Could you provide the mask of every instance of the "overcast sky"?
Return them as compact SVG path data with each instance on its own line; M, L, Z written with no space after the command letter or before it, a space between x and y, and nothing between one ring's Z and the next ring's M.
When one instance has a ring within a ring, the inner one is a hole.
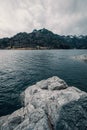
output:
M37 29L46 28L54 32L55 33L65 35L72 35L70 34L76 35L74 34L79 35L83 34L83 35L87 34L87 0L0 0L0 37L5 37L9 36L9 37L19 32L30 32L34 29Z

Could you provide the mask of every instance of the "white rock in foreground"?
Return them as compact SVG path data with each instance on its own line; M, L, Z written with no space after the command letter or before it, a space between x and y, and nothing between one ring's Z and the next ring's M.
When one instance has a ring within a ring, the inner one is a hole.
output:
M1 117L0 120L1 127L0 128L2 130L86 130L87 128L87 93L84 92L74 87L68 87L68 86L64 81L59 78L55 76L46 80L43 80L39 82L34 85L27 88L22 94L23 103L24 103L22 108L16 111L10 115L9 116Z
M79 60L87 61L87 54L83 54L81 55L75 56L72 58Z

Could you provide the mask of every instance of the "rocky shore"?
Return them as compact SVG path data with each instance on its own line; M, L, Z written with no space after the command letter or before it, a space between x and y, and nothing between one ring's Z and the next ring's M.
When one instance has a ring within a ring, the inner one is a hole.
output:
M46 80L43 80L39 82L34 85L27 88L21 95L23 106L22 108L14 112L10 115L4 116L5 117L0 117L0 130L87 130L87 93L80 90L75 87L71 86L68 86L65 81L55 76Z

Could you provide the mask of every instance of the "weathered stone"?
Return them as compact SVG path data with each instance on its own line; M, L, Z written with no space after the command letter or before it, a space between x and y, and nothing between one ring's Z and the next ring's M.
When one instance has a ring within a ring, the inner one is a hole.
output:
M56 130L63 130L61 129L66 130L86 130L87 128L87 95L86 97L82 97L77 101L73 101L65 105L61 108L60 115L57 123Z
M23 107L10 115L3 117L0 118L0 130L74 130L86 130L87 128L87 93L84 92L74 87L69 87L64 81L59 78L55 76L46 80L43 80L39 82L34 85L29 87L22 93Z

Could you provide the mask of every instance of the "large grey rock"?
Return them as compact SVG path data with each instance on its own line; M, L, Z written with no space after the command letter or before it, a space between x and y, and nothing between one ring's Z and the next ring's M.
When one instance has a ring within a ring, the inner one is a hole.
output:
M87 95L86 97L82 97L77 101L73 101L63 106L60 112L60 116L57 123L56 124L56 130L87 130Z
M74 87L69 87L65 82L65 81L55 76L46 80L43 80L39 82L34 85L29 87L22 93L23 107L10 115L3 117L0 118L0 129L3 130L86 130L87 128L87 93L84 92Z

